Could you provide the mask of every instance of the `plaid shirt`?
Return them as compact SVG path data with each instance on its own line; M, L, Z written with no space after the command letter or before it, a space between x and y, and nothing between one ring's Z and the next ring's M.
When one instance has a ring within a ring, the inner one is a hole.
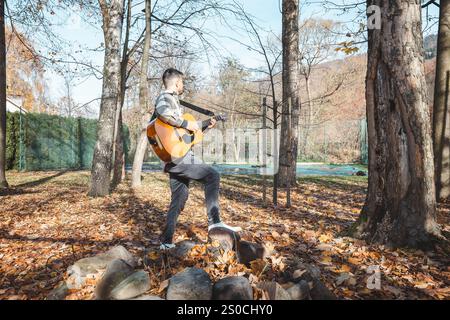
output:
M179 99L177 94L171 90L163 90L159 96L156 101L156 106L155 110L156 112L156 116L164 122L171 125L175 127L181 127L185 128L188 122L182 119L182 111L179 103Z

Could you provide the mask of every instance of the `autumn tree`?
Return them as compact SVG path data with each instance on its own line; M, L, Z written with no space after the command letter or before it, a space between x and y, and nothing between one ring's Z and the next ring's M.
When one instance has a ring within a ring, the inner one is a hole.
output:
M436 219L436 208L430 114L427 104L427 91L424 72L420 1L393 1L369 0L366 4L380 7L381 15L368 15L368 63L366 81L366 100L369 146L369 164L368 191L365 203L354 230L354 234L369 241L385 243L389 245L418 247L430 245L432 238L440 234ZM373 19L381 19L379 30Z
M91 196L104 196L110 193L110 177L112 160L114 137L114 131L116 120L116 111L120 88L120 54L122 29L123 1L119 0L99 0L103 21L103 30L105 45L105 52L103 72L102 96L97 131L97 141L95 145L91 173L91 179L90 188L88 194Z
M435 176L436 194L437 200L450 197L450 120L449 116L450 80L450 0L441 0L440 4L439 25L436 64L435 83L433 113L433 142L435 162Z
M8 186L5 173L6 169L6 54L5 31L5 0L0 0L0 188L7 188Z
M7 95L22 96L24 109L35 112L49 112L48 92L44 76L44 70L51 70L64 77L71 73L84 73L88 76L95 75L98 79L102 74L86 59L76 59L74 52L81 52L81 50L74 50L70 43L54 31L54 21L59 14L70 14L75 11L78 15L85 13L93 19L97 19L97 15L91 13L100 11L91 0L50 0L44 1L23 0L19 1L5 1L8 25L6 32L8 46L7 47ZM80 105L84 109L85 105Z
M220 93L219 101L222 111L227 111L227 121L224 125L230 129L229 134L229 139L226 147L231 149L233 156L235 162L239 162L241 149L241 135L239 130L247 126L250 119L253 118L258 117L257 112L259 111L257 98L251 89L251 84L247 81L250 74L238 60L229 57L225 62L221 64L217 81Z
M298 116L300 108L299 85L299 29L298 25L299 5L299 0L283 0L282 5L282 32L283 54L283 69L282 73L283 85L283 93L280 140L279 163L279 169L278 173L280 186L292 185L296 185L296 167L298 136Z
M24 34L10 28L6 27L6 43L8 44L6 50L6 96L17 96L22 98L22 107L26 110L36 112L41 112L46 110L44 105L46 101L45 96L46 84L44 78L44 71L42 60L36 54L36 50L31 40Z

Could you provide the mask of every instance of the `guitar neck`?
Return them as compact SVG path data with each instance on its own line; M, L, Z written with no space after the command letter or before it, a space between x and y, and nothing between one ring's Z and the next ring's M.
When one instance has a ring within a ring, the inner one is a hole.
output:
M201 121L201 130L204 131L206 130L210 123L210 120L212 119L209 119ZM214 118L216 120L221 120L223 119L219 116L213 116L215 117L211 117Z

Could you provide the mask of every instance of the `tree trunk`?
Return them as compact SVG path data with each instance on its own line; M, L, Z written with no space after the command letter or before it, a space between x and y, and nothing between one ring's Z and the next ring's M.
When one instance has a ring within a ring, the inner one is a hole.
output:
M132 179L131 184L132 188L137 188L141 186L141 175L143 162L146 150L147 150L147 140L146 129L149 118L148 95L148 83L147 85L149 55L151 43L151 0L145 0L145 9L146 27L143 52L140 75L139 94L139 100L141 111L141 129L137 141L136 149L133 161L132 172Z
M279 185L283 186L296 184L296 165L298 141L298 116L289 121L290 114L289 111L289 101L291 101L291 111L298 114L299 108L299 95L298 91L299 79L299 67L298 63L299 59L299 33L298 24L299 4L299 0L283 0L282 7L283 16L282 29L283 55L283 68L282 72L283 82L283 96L280 146L279 161ZM291 129L292 134L289 142L287 138L289 130L289 122L291 125Z
M114 133L114 141L113 156L114 159L113 164L113 175L111 183L111 189L114 189L122 180L124 176L124 168L125 164L124 157L124 145L122 115L122 110L124 103L126 92L127 70L129 59L128 47L129 43L129 38L131 19L131 0L127 0L127 6L125 38L123 45L120 76L120 90L116 113L116 121Z
M123 130L122 113L122 108L120 108L119 113L117 127L117 132L115 140L114 160L113 171L113 175L111 183L111 188L113 189L118 186L124 177L124 167L125 163L124 148Z
M4 0L0 0L0 188L8 188L5 171L6 171L6 57L5 34L5 20L4 9L5 7Z
M368 0L367 5L378 5L381 9L381 30L373 29L368 31L368 65L366 79L366 99L369 145L369 177L367 198L358 221L353 229L354 235L372 242L378 242L393 246L428 247L433 237L439 235L439 229L435 219L435 195L433 155L429 109L427 105L427 90L423 63L420 1L393 0L388 2L379 0Z
M97 130L97 140L94 151L91 173L91 182L90 189L88 193L91 196L104 196L110 193L110 179L112 155L112 150L114 139L114 130L120 83L120 50L122 26L123 4L123 0L111 0L109 6L106 6L103 1L99 1L102 8L103 22L103 27L105 43L105 52L103 72L103 78L102 95L99 119Z
M311 130L312 120L312 101L310 89L310 77L305 75L306 93L308 101L307 108L308 108L305 115L305 120L304 122L305 124L303 128L303 141L299 144L301 144L300 152L305 156L307 151L307 145L309 137L309 134Z
M435 86L433 112L433 129L435 165L435 175L436 197L438 201L442 199L450 196L450 125L448 116L449 114L450 57L450 0L442 0L440 3L440 11L436 66Z

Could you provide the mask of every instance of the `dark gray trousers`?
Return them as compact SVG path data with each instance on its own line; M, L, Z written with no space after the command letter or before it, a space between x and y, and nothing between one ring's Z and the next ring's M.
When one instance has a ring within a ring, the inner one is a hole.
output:
M172 243L176 225L180 213L184 208L184 206L188 198L190 180L198 181L203 184L204 188L208 220L208 225L214 224L220 222L219 207L219 191L220 175L215 169L208 165L204 164L193 164L181 163L176 165L170 164L166 165L165 171L169 173L170 178L171 200L170 206L167 215L166 225L160 239L161 243Z

